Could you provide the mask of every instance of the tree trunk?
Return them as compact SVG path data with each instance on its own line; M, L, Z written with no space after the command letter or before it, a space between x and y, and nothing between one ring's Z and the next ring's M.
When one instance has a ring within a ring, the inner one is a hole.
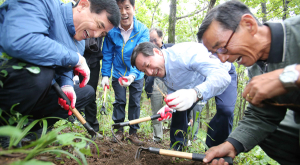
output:
M263 17L262 21L264 24L267 20L267 15L266 6L266 2L262 2L261 4Z
M176 18L176 0L171 0L170 7L169 22L168 37L168 43L175 43L175 34Z
M288 9L288 3L291 1L287 0L283 0L283 8L284 6L283 11L283 15L282 20L285 20L287 18L288 12L287 13Z
M210 0L209 5L207 12L208 13L214 6L216 2L216 0Z

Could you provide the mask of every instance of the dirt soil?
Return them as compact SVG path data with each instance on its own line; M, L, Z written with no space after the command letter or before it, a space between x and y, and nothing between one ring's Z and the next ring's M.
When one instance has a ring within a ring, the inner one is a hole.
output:
M170 164L187 165L202 165L202 163L186 159L173 158L169 156L165 156L152 153L146 151L142 151L140 155L140 159L135 160L135 156L137 151L140 146L136 146L127 141L123 141L123 145L116 143L111 143L111 137L106 137L102 140L95 140L95 142L99 148L100 153L98 157L96 147L90 144L93 155L86 158L89 165L166 165ZM51 162L58 165L62 164L67 165L76 165L78 164L75 160L67 158L65 155L61 157L57 158L52 154L42 154L35 157L35 159ZM24 159L27 156L24 154L10 154L12 155L0 156L0 164L5 165L9 164L15 161ZM152 147L164 149L168 149L169 143L167 140L162 143L154 143L151 139L147 139L141 134L139 138L145 140L143 141L147 143L142 147ZM72 153L72 148L68 147L63 148L63 149Z

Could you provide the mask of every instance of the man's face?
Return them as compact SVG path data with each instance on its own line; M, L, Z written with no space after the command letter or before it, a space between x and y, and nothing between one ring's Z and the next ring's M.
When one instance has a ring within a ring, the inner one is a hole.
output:
M150 32L150 42L151 42L156 45L160 48L162 47L162 38L158 36L157 32L155 31L157 30L154 30Z
M218 48L221 48L225 46L228 41L227 49L227 53L221 54L217 54L219 58L222 62L227 62L225 61L232 62L230 63L236 62L239 64L246 66L250 66L254 64L259 58L258 59L257 54L254 53L252 46L248 41L251 40L251 35L248 34L243 27L239 26L239 30L235 31L232 37L228 43L230 36L233 32L232 30L224 30L221 26L217 21L213 21L209 27L205 32L203 35L202 40L204 45L210 52L215 53Z
M141 53L138 54L135 62L136 64L137 69L143 72L148 76L161 77L161 78L165 76L166 72L165 70L164 59L162 52L155 48L154 49L154 56L145 56Z
M106 36L107 33L114 27L112 23L108 20L107 15L109 14L105 11L103 11L99 14L93 13L91 13L90 8L90 2L86 0L83 1L81 0L77 7L73 9L78 11L77 12L77 13L73 15L74 24L76 33L74 37L77 41L79 41L88 38L94 38Z
M132 6L129 0L125 0L121 3L122 2L118 2L119 9L121 14L121 20L120 22L121 26L124 30L128 30L133 22L133 19L135 8L136 7Z

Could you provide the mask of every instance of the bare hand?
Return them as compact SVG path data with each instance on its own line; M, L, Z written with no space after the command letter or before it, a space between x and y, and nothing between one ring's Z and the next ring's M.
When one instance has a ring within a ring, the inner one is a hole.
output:
M223 143L217 146L211 148L207 151L205 153L206 155L204 159L203 158L203 162L207 164L209 162L213 159L219 157L223 157L228 156L234 158L236 155L236 151L232 144L226 141L226 142ZM218 160L213 160L211 163L211 165L228 165L228 163L223 160L225 159L222 158Z
M287 91L283 86L280 80L279 81L279 76L283 71L283 69L279 69L274 71L257 76L253 77L247 86L246 86L244 91L242 95L247 101L255 106L259 107L263 106L262 101L268 99L273 98L273 97L287 93Z

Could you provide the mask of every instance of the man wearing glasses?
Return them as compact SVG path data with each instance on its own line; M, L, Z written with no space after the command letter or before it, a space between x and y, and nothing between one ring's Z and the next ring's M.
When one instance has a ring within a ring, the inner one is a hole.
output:
M220 144L227 138L230 133L232 128L233 114L236 98L236 90L237 88L235 67L229 63L222 64L218 59L211 55L202 44L192 42L176 44L170 48L161 50L159 47L152 43L148 42L145 42L138 45L133 51L131 58L131 65L143 72L148 76L152 76L160 78L166 86L168 91L168 94L165 99L166 102L169 107L177 110L177 112L173 114L170 131L170 138L171 142L170 146L179 151L185 143L182 132L175 134L176 130L182 130L187 133L188 122L187 115L197 102L201 101L205 102L214 96L215 98L217 106L217 113L209 124L212 129L208 129L208 135L211 135L206 140L206 144L210 147ZM174 143L179 141L178 145L173 146ZM164 106L163 108L159 112L164 111Z
M299 102L300 98L300 80L299 76L300 68L299 44L300 36L300 16L296 16L288 19L281 23L269 22L263 25L255 18L246 5L238 1L227 1L211 10L203 21L197 35L199 40L213 53L223 62L236 62L247 67L251 66L248 72L251 80L244 90L243 97L250 103L245 112L244 118L239 122L239 126L231 133L224 143L208 150L204 162L208 162L214 157L218 157L229 156L233 158L241 152L247 152L258 145L272 158L282 164L299 164L300 160L299 134L300 108ZM213 161L212 164L224 164L223 160L218 161Z

